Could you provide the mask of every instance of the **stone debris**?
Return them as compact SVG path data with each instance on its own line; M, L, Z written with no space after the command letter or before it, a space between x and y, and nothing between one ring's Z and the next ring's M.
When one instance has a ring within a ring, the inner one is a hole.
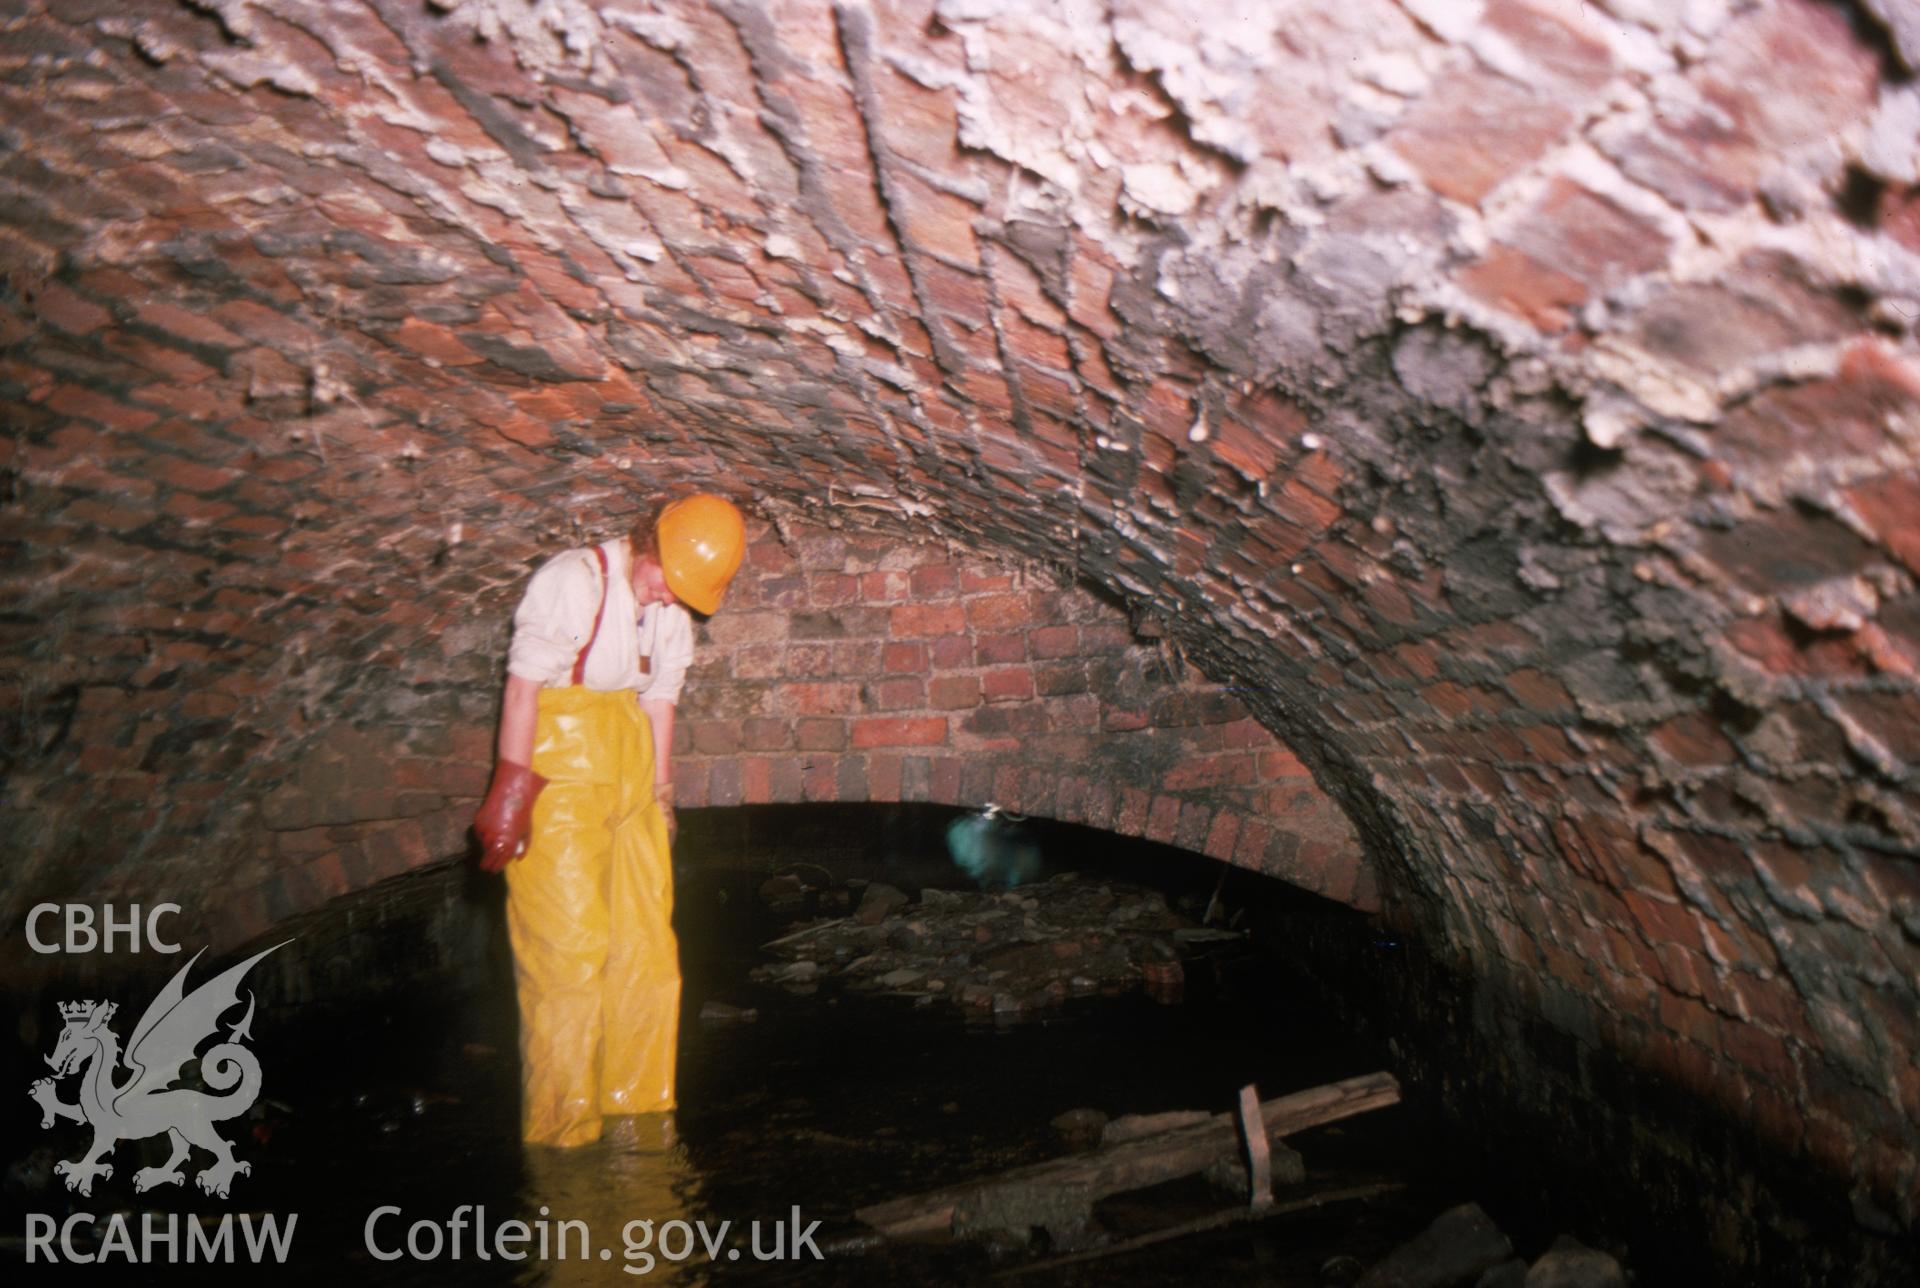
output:
M908 896L893 886L876 883L867 887L853 918L862 926L874 926L879 924L889 915L909 902Z
M1081 1152L1092 1149L1103 1143L1103 1133L1110 1119L1104 1111L1088 1107L1082 1107L1064 1112L1050 1120L1050 1126L1057 1132L1062 1143L1068 1152Z
M1528 1265L1525 1260L1516 1257L1488 1269L1474 1283L1474 1288L1524 1288L1528 1278Z
M1320 1268L1321 1288L1346 1288L1355 1283L1364 1270L1363 1264L1358 1258L1344 1254L1339 1254L1327 1259Z
M1627 1279L1621 1264L1608 1253L1588 1247L1570 1236L1562 1235L1531 1266L1524 1279L1525 1288L1625 1288Z
M802 902L809 888L799 875L790 872L776 875L763 882L759 888L759 897L764 904L776 908Z
M813 923L762 946L782 960L756 967L751 978L806 993L828 979L852 990L954 1000L972 1017L1012 1024L1055 1009L1071 997L1118 994L1143 986L1156 1001L1177 1002L1185 995L1182 947L1210 945L1239 936L1195 927L1156 891L1114 883L1095 883L1065 872L1043 883L997 892L925 889L916 903L893 886L868 885L853 915Z
M1628 1276L1617 1258L1563 1234L1531 1264L1514 1254L1511 1242L1477 1204L1468 1203L1445 1212L1424 1231L1401 1246L1354 1280L1342 1277L1339 1282L1357 1282L1358 1288L1519 1288L1626 1288Z
M1359 1288L1443 1288L1472 1283L1485 1272L1513 1257L1511 1243L1478 1204L1468 1203L1444 1212L1427 1229L1368 1270L1358 1282Z

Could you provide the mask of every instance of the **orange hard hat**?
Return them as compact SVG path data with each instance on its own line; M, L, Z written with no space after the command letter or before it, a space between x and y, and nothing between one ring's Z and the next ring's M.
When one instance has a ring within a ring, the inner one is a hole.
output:
M724 497L705 492L675 500L662 508L654 530L662 569L667 585L677 599L701 614L714 613L743 558L746 543L744 519L738 508Z

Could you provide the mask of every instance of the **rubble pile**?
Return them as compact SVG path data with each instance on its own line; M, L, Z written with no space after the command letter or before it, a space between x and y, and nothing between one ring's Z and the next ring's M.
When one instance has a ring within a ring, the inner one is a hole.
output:
M1040 1015L1072 997L1119 994L1143 986L1157 1001L1178 1002L1184 991L1183 949L1202 942L1238 938L1233 932L1200 928L1171 908L1157 891L1060 873L1047 881L1000 892L925 889L916 902L890 885L869 884L852 915L812 923L763 947L784 960L757 967L751 977L801 993L830 980L843 988L957 1003L973 1017L1006 1024Z
M1322 1273L1327 1282L1354 1283L1357 1288L1626 1288L1629 1276L1614 1254L1589 1247L1570 1235L1560 1235L1532 1264L1514 1254L1513 1244L1478 1204L1467 1203L1443 1213L1428 1228L1357 1277ZM1351 1258L1338 1259L1357 1269L1358 1263Z

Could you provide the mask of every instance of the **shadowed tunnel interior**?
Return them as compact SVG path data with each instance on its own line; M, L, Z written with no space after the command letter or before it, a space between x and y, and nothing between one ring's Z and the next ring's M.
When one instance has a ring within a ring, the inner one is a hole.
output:
M1783 1239L1806 1277L1910 1255L1920 1208L1920 592L1920 12L1903 0L1465 0L757 3L752 0L7 0L0 4L0 530L8 589L0 649L7 970L40 971L19 926L39 902L181 902L182 936L230 949L350 891L457 854L488 772L510 613L530 569L552 551L617 534L666 491L708 487L741 501L753 544L725 608L706 623L675 736L680 806L914 801L1007 807L1223 858L1363 911L1415 948L1403 989L1410 1093L1438 1036L1486 1058L1457 1099L1549 1125L1569 1119L1659 1206L1736 1211L1714 1247L1734 1279ZM1796 1236L1747 1175L1813 1176L1843 1216Z

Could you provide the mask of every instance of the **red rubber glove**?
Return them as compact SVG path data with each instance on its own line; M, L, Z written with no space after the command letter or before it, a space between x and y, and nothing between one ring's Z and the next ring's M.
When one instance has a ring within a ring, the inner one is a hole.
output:
M474 819L473 829L482 844L481 869L496 873L526 852L531 830L531 813L535 800L548 781L526 766L502 760L498 762L487 794Z

